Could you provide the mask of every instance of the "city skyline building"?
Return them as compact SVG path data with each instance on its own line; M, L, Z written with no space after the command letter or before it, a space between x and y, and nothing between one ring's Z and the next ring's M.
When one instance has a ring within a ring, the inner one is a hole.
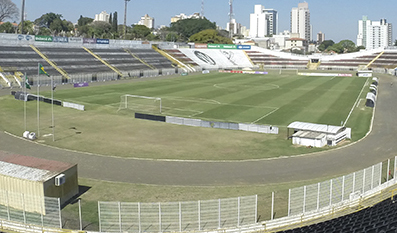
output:
M250 14L250 37L253 38L260 38L267 37L272 35L276 35L278 32L278 13L276 10L272 9L267 9L262 5L255 5L254 8L254 13Z
M241 24L236 22L236 19L232 19L230 23L229 21L226 26L226 30L230 32L230 30L232 30L232 34L235 35L240 35L241 33L241 29L242 25Z
M317 44L321 44L324 40L325 42L325 34L324 33L320 31L317 35Z
M302 3L299 3L297 7L292 8L290 16L290 29L291 33L297 33L299 34L299 38L304 39L308 41L312 41L310 18L310 13L307 1Z
M110 17L110 13L109 15L106 11L102 11L100 14L96 14L94 20L94 21L109 22Z
M369 20L367 16L363 16L363 18L358 21L358 29L357 42L357 46L363 46L367 49L386 48L384 47L392 46L393 41L392 40L392 24L387 22L386 18L379 21L373 21Z
M202 18L204 17L199 14L201 13L195 13L191 15L187 15L183 13L181 13L181 14L173 16L172 18L171 16L171 23L174 23L180 20L187 19L197 19Z
M148 14L144 14L146 15L140 18L142 19L138 22L138 25L143 25L151 29L155 28L154 27L155 20L152 16L151 18Z

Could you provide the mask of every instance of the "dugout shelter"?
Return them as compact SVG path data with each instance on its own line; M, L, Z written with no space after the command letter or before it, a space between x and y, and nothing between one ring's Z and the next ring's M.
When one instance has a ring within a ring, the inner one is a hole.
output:
M351 129L343 126L336 126L330 125L309 123L296 121L288 125L288 138L292 138L292 142L294 145L298 145L316 147L322 147L326 145L331 146L335 146L343 140L351 138ZM289 132L292 131L292 133Z

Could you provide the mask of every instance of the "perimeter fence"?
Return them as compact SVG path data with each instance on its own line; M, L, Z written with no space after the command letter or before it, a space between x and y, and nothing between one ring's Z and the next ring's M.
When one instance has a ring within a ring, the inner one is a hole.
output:
M98 202L99 222L99 226L100 232L172 232L213 230L225 228L233 228L256 223L257 219L257 195L243 197L223 199L192 202L147 203L106 202Z
M35 225L43 227L58 228L62 228L61 213L60 199L58 198L34 196L20 193L12 192L5 190L0 190L0 219L9 221L18 222L28 225Z
M279 130L278 127L266 125L249 124L241 123L220 122L212 121L208 121L199 119L195 119L179 117L167 116L166 118L166 122L168 123L182 125L199 127L212 128L247 131L252 132L271 134L278 134Z

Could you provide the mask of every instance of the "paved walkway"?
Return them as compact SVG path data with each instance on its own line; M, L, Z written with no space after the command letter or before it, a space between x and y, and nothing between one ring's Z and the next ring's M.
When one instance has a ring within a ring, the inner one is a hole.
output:
M200 162L178 161L157 161L108 157L69 151L48 147L8 135L0 131L0 150L10 151L19 154L74 163L78 163L78 172L80 177L104 180L137 183L167 185L198 185L202 186L252 184L264 184L299 181L312 179L318 177L324 177L342 175L362 169L397 155L397 142L396 138L397 128L396 118L397 114L397 77L385 77L380 80L378 99L372 132L369 136L357 143L344 148L320 153L294 157L255 161L231 162ZM389 85L393 79L396 85Z

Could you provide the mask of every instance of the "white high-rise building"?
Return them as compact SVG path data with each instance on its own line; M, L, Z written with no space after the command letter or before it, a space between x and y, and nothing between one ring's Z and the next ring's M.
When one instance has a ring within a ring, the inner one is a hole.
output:
M236 19L232 19L232 20L231 24L230 22L227 23L226 28L227 31L230 31L231 28L233 35L240 35L241 33L241 29L242 25L241 24L236 22Z
M311 30L310 17L310 13L307 2L303 2L305 3L299 3L297 8L292 8L291 13L291 33L297 33L299 34L299 38L304 39L308 41L312 40Z
M154 28L154 18L149 16L148 14L144 14L146 15L140 18L142 19L138 22L138 25L144 25L149 28L152 29Z
M110 13L109 15L106 11L102 11L100 14L96 14L95 17L94 21L110 22L109 21L110 17Z
M368 20L367 16L363 16L362 20L359 20L358 27L357 46L363 46L367 49L371 49L382 48L392 45L392 23L387 23L386 19L382 19L379 21L374 21Z
M254 13L250 14L250 37L255 38L261 38L272 35L276 35L278 32L278 14L276 10L272 9L267 9L262 5L255 5L254 8Z

